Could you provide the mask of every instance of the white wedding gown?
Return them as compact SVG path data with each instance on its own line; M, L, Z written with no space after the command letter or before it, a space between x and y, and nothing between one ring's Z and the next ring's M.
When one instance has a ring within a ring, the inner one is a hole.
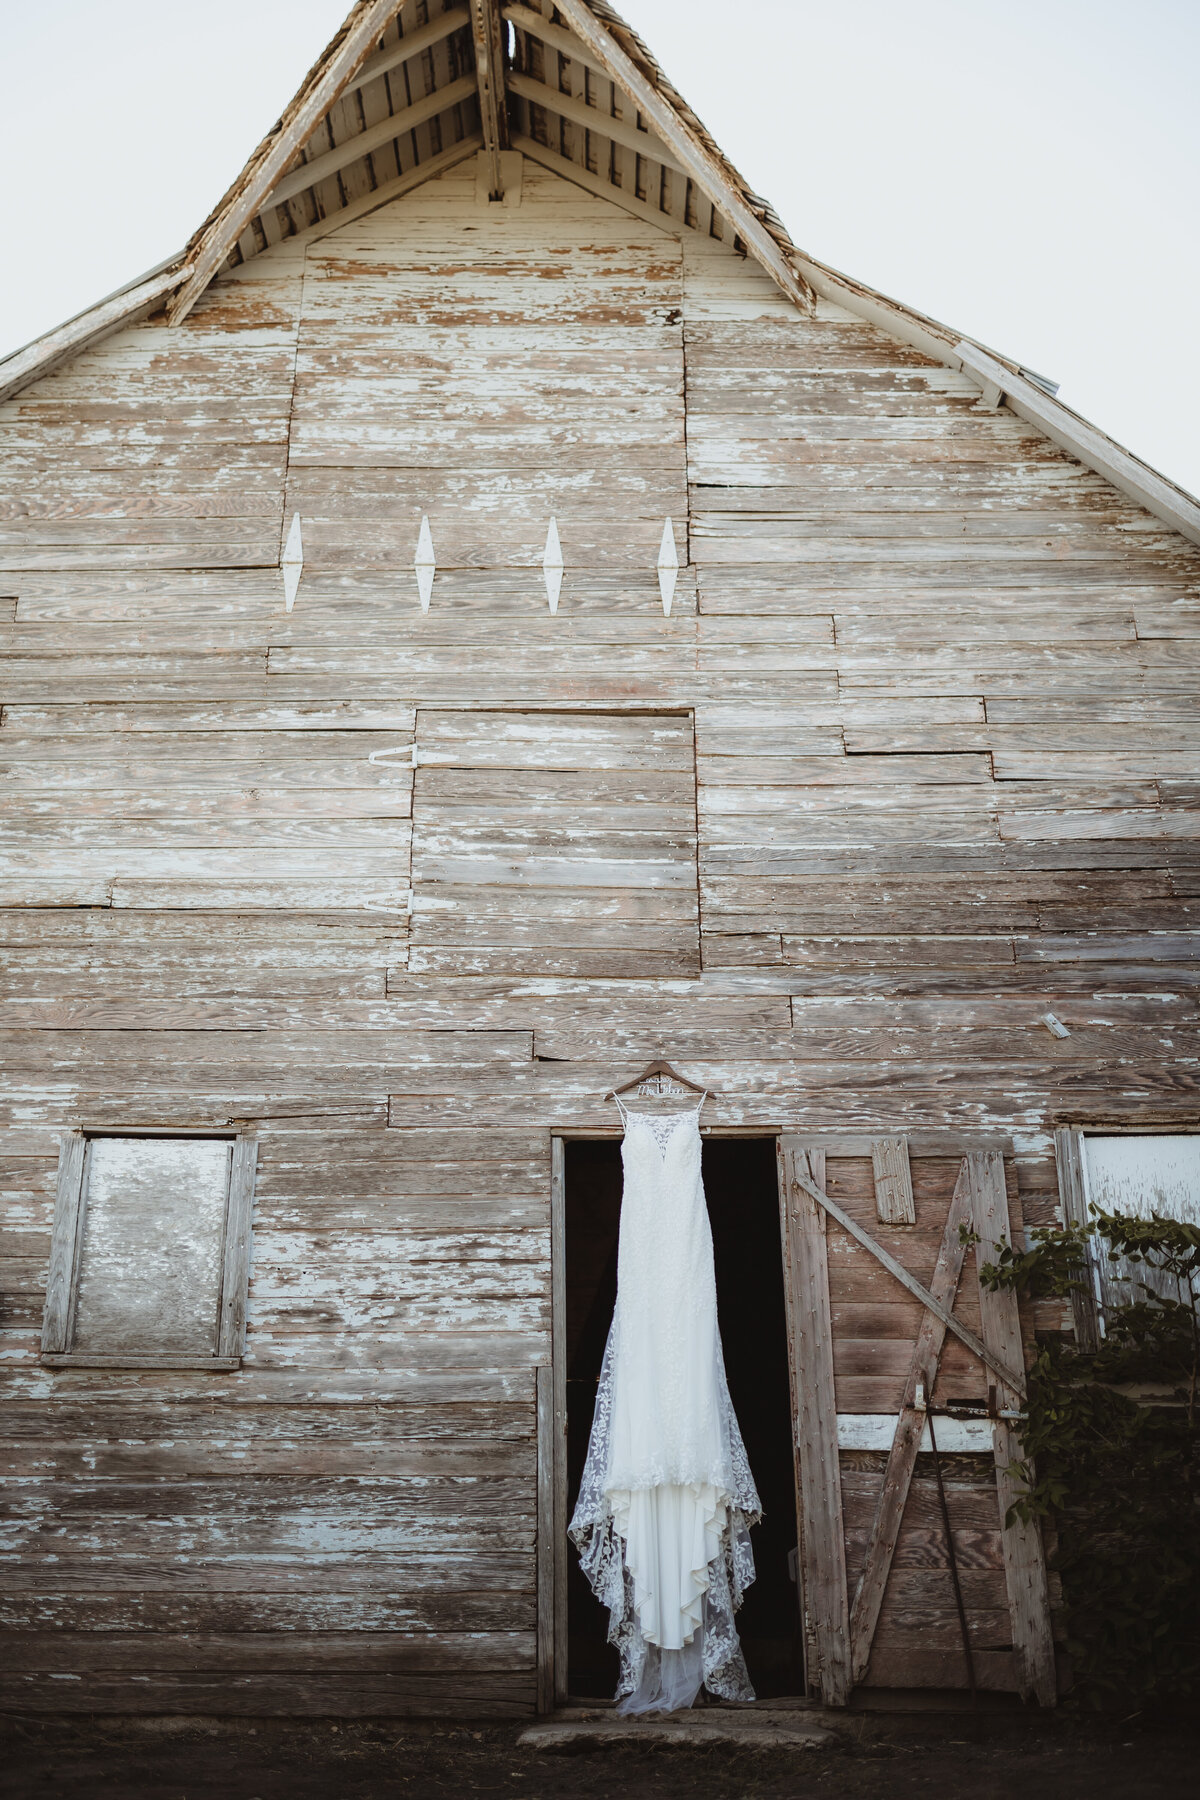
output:
M717 1318L713 1247L701 1176L699 1108L667 1116L631 1112L622 1105L624 1185L619 1234L617 1299L601 1371L587 1459L570 1531L592 1589L609 1610L609 1639L619 1651L618 1712L633 1713L690 1706L701 1688L727 1699L754 1699L733 1617L755 1572L748 1528L762 1512L728 1391Z

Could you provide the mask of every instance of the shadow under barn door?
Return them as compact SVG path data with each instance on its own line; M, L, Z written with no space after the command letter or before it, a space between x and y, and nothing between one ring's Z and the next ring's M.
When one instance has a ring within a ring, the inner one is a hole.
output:
M794 1572L797 1518L775 1138L758 1139L711 1139L703 1145L703 1173L714 1245L719 1320L730 1391L765 1514L752 1534L757 1573L737 1620L751 1680L760 1698L804 1694L803 1648ZM615 1299L622 1174L619 1142L576 1140L565 1145L565 1317L568 1519L574 1507L586 1455L598 1378ZM618 1676L617 1654L607 1642L607 1613L590 1591L572 1544L567 1555L568 1691L573 1699L612 1697Z

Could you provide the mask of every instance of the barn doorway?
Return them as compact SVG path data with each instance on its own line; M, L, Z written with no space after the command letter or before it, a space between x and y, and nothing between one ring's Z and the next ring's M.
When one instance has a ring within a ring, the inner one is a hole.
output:
M794 1573L797 1517L775 1139L706 1139L703 1148L703 1174L714 1245L719 1319L730 1391L764 1509L763 1521L752 1532L757 1573L737 1621L750 1676L759 1698L804 1694L803 1650ZM565 1147L564 1245L568 1519L573 1510L586 1456L597 1382L616 1295L617 1246L622 1186L620 1144L612 1141L568 1141ZM613 1695L618 1674L617 1654L606 1641L607 1613L590 1591L572 1544L567 1555L567 1688L571 1698L596 1699Z

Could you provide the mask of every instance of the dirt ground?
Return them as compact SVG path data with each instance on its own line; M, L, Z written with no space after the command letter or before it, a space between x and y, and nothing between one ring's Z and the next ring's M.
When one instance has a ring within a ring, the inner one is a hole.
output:
M12 1800L312 1800L464 1800L475 1795L504 1800L671 1800L693 1795L712 1800L883 1800L912 1794L943 1800L1102 1800L1193 1793L1199 1732L1149 1727L1137 1720L910 1715L841 1715L833 1744L807 1749L749 1751L728 1746L649 1749L617 1747L554 1755L518 1747L518 1726L417 1724L412 1722L240 1721L0 1720L0 1793Z

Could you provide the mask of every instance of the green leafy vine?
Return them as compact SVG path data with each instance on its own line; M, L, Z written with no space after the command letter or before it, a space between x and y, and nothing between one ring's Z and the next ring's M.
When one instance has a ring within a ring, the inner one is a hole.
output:
M1009 1516L1046 1518L1057 1539L1050 1561L1059 1574L1076 1701L1100 1708L1119 1704L1127 1711L1165 1706L1200 1693L1200 1433L1197 1429L1200 1323L1196 1292L1200 1270L1200 1227L1178 1221L1094 1212L1088 1224L1036 1235L1025 1251L1003 1244L982 1271L984 1284L1034 1298L1091 1294L1090 1257L1134 1258L1177 1279L1187 1300L1163 1299L1143 1280L1138 1296L1110 1310L1098 1351L1088 1353L1061 1339L1044 1342L1030 1374L1024 1462L1014 1470L1025 1486Z

